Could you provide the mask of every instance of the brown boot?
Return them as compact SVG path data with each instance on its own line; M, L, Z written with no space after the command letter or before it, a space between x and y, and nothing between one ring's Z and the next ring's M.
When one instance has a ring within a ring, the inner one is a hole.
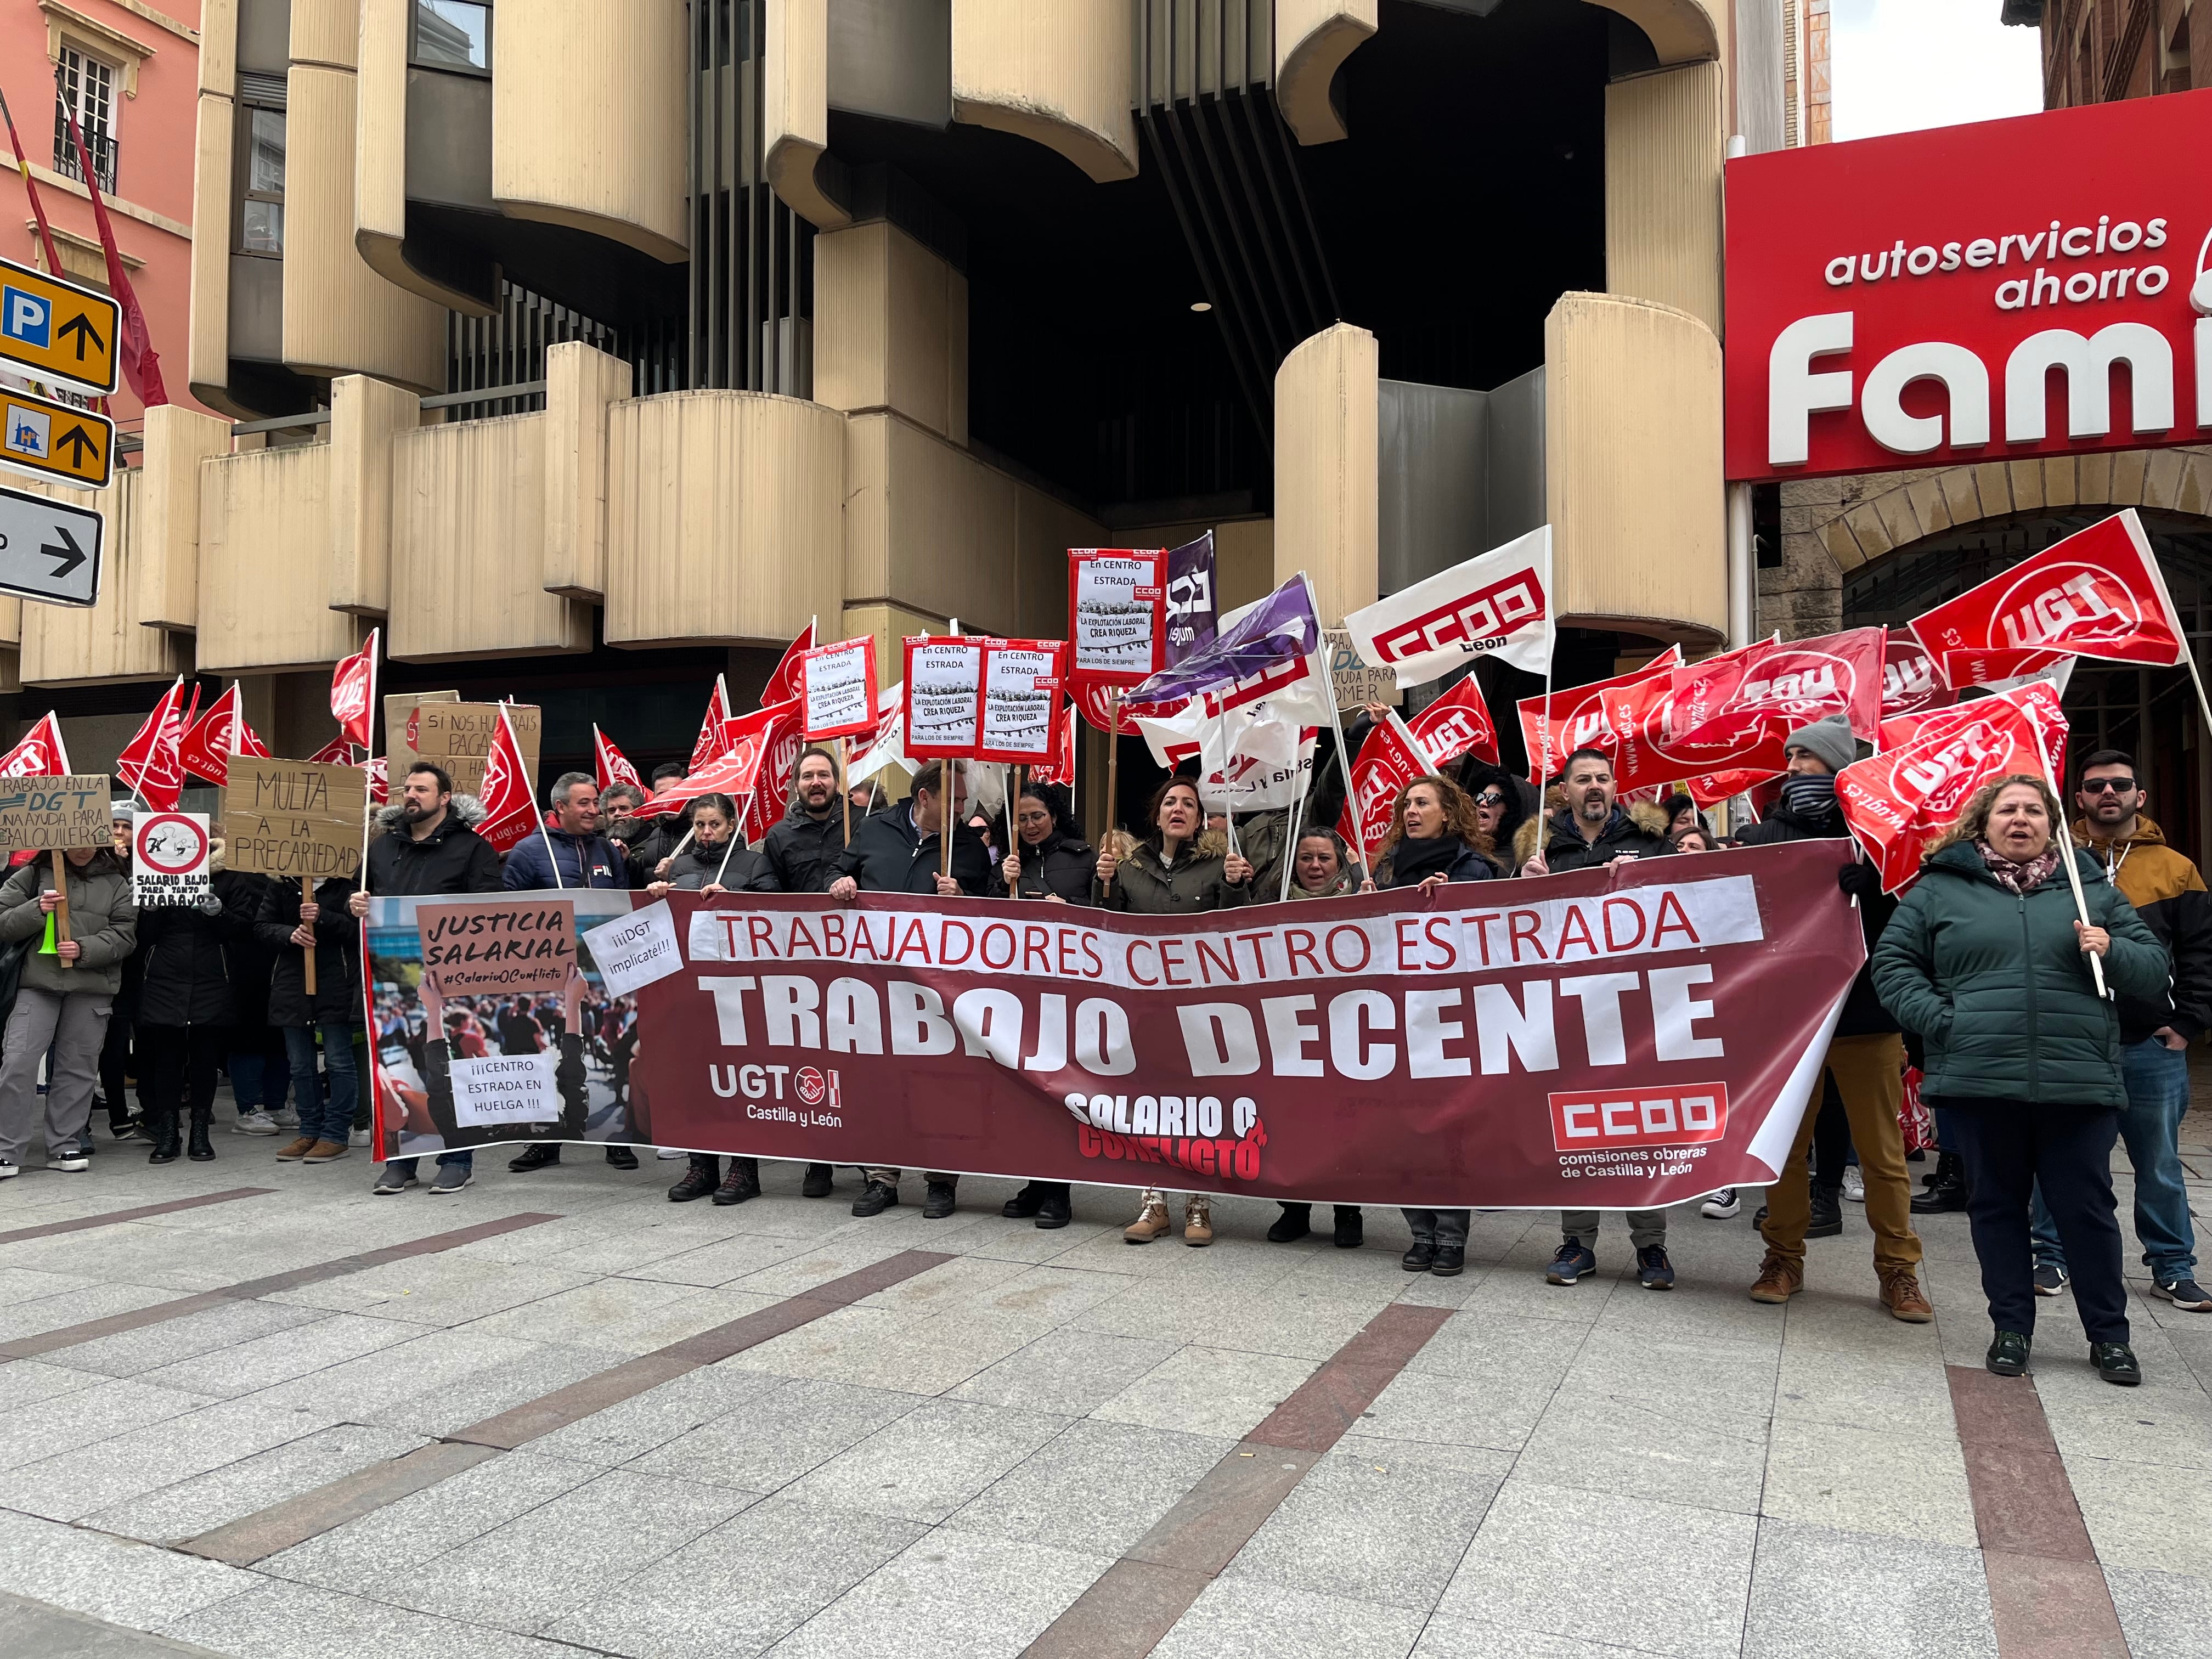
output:
M323 1164L347 1155L349 1149L347 1143L318 1139L313 1144L311 1150L302 1156L301 1162L309 1164Z
M316 1137L303 1135L279 1150L275 1155L277 1161L296 1162L303 1159L318 1144Z
M1917 1323L1933 1322L1935 1315L1932 1304L1923 1292L1913 1267L1904 1266L1878 1268L1880 1281L1880 1298L1896 1320Z
M1170 1231L1170 1222L1164 1202L1156 1193L1146 1193L1139 1217L1124 1230L1125 1243L1146 1244L1166 1235Z
M1748 1293L1751 1300L1763 1304L1783 1304L1803 1289L1804 1279L1802 1264L1793 1264L1771 1249L1765 1254L1759 1277Z
M1185 1199L1183 1242L1189 1247L1200 1248L1209 1245L1213 1241L1209 1199L1194 1196Z

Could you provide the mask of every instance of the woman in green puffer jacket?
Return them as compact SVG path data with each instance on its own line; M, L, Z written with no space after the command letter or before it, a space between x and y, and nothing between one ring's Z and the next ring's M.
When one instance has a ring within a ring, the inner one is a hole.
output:
M2015 774L1978 791L1944 842L1932 854L1875 949L1872 978L1883 1005L1926 1042L1923 1097L1947 1112L1947 1133L1966 1162L1972 1231L1996 1334L1986 1360L1993 1373L2015 1376L2026 1370L2035 1316L2028 1206L2039 1180L2075 1270L2076 1299L2100 1374L2123 1385L2142 1380L2129 1343L2121 1247L2109 1165L2124 1092L2117 1010L2094 982L2091 957L2101 958L2106 984L2119 994L2151 999L2164 994L2170 966L2164 949L2094 860L2052 835L2060 811L2042 779ZM2061 857L2075 858L2091 921L2081 922Z

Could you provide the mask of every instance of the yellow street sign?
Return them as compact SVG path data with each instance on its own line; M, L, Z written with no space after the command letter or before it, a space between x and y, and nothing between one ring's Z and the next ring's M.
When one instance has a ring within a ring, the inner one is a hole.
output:
M104 489L109 486L114 444L114 422L106 416L0 386L0 465L47 482L59 482L83 488Z
M34 379L51 379L109 395L118 389L119 306L104 295L7 260L0 260L0 362Z

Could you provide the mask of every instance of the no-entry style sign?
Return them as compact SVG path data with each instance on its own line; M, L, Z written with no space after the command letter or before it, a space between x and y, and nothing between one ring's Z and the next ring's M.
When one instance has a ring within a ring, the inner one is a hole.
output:
M99 595L105 518L100 512L29 494L0 488L0 592L47 602L88 606L95 603Z
M119 307L111 298L10 261L0 260L0 362L17 366L33 379L64 381L104 395L118 390Z

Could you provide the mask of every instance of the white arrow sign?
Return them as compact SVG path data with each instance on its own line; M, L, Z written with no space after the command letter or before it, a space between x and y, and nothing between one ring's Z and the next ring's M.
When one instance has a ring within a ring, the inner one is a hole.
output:
M101 513L9 489L0 489L0 592L46 602L85 606L94 605L99 593L104 521Z

